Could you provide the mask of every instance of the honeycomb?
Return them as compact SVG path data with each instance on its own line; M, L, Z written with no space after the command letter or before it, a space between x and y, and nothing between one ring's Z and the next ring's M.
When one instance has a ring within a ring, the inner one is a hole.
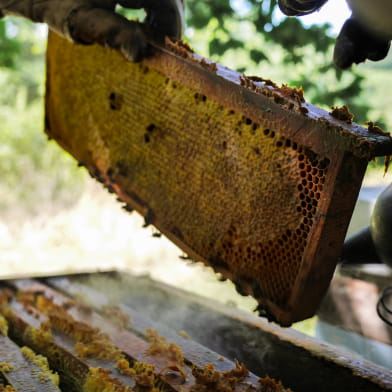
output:
M262 196L265 202L265 211L258 223L260 228L256 237L250 236L240 239L236 227L231 225L222 242L222 252L218 256L227 263L231 271L236 271L240 279L238 283L241 287L241 281L251 286L252 294L258 297L269 298L279 305L283 305L287 302L299 271L312 226L317 218L316 214L330 162L328 158L322 157L269 129L263 129L264 138L262 142L264 146L270 145L280 151L272 150L272 155L275 159L274 165L281 166L285 163L279 161L278 157L289 160L292 165L291 170L286 173L291 176L295 186L290 186L290 193L282 193L278 183L271 185ZM268 200L280 201L268 204ZM289 212L283 206L289 207ZM262 229L268 226L268 231ZM290 218L284 214L289 213Z
M116 192L127 211L135 209L145 217L145 226L152 224L187 253L192 259L206 263L225 278L232 280L240 293L253 296L260 302L260 312L285 325L312 315L326 290L335 266L368 160L379 151L391 149L390 137L373 134L358 126L336 118L305 102L302 91L284 85L280 88L270 81L255 77L248 78L182 51L180 59L169 53L163 53L140 64L127 63L117 52L94 46L80 48L52 35L48 49L47 133L56 140L112 192ZM100 63L99 73L90 71Z
M190 340L183 348L161 335L155 329L133 330L131 325L118 327L110 318L103 317L90 308L88 315L82 311L86 306L34 280L16 280L0 284L0 294L9 283L14 291L7 304L0 308L0 312L10 333L8 338L0 334L0 352L3 362L0 363L0 390L13 391L50 392L73 391L96 392L131 392L135 391L164 392L186 391L195 392L211 391L234 392L241 390L244 384L248 391L290 392L279 382L266 377L260 378L249 372L245 365L221 357L200 345L195 346ZM211 362L195 354L194 346L198 352L209 351ZM87 348L84 352L79 350L80 344ZM26 289L18 292L22 286ZM219 362L225 360L224 366ZM7 385L4 390L3 382Z

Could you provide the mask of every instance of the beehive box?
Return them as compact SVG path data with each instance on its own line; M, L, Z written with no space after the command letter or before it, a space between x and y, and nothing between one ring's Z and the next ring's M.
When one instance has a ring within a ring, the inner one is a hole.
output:
M392 391L392 371L374 364L339 348L311 338L291 329L281 328L247 312L153 281L146 277L134 277L123 272L104 273L54 277L42 279L19 279L0 282L0 353L2 360L0 364L0 385L3 377L18 391L61 392L119 391L190 392L202 391L259 392L377 392ZM51 376L52 384L47 379L50 374L44 369L37 369L21 346L27 346L47 358L51 369L59 374L59 386L54 385L57 380ZM163 350L156 350L157 334L162 337ZM8 325L8 337L5 331L4 325Z
M285 326L313 315L332 277L368 160L378 155L390 154L392 150L391 137L353 124L345 110L335 110L332 115L305 102L301 90L285 86L279 87L270 81L237 73L196 55L181 43L167 43L167 48L157 48L154 56L138 64L128 63L117 51L97 46L78 46L52 34L48 44L46 119L47 133L69 152L111 191L116 192L129 210L135 209L145 217L146 225L152 224L187 253L191 258L211 266L225 278L232 279L240 293L253 295L259 301L261 313Z
M193 341L184 331L181 335L149 320L142 311L141 317L118 303L110 305L111 298L102 292L94 297L98 302L91 302L88 296L80 292L72 296L72 282L68 288L63 286L59 289L50 287L55 281L49 283L31 279L0 281L0 392L134 392L200 392L208 390L214 391L291 392L279 382L267 377L259 377L252 373L242 364L230 360ZM84 297L85 302L77 301L76 297ZM67 283L60 277L59 284ZM162 336L161 329L169 336ZM141 328L139 324L148 322Z

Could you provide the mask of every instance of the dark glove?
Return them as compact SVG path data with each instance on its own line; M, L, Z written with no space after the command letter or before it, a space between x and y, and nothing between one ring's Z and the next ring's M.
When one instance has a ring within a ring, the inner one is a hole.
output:
M380 195L377 199L371 218L370 229L372 239L378 255L383 262L392 268L392 223L391 225L392 217L392 185L389 185Z
M309 14L314 12L321 8L328 0L279 0L278 3L281 10L285 15L290 16L301 16Z
M349 18L344 24L337 38L334 50L334 63L340 68L345 69L349 67L354 63L357 64L363 62L367 59L374 61L378 61L383 59L387 56L390 46L390 40L374 35L362 26L359 23L355 18Z
M392 36L391 31L392 20L391 19L391 5L387 2L390 0L377 0L377 7L369 0L357 5L358 1L354 0L350 0L349 3L355 11L355 16L353 16L345 22L337 39L334 52L334 61L337 67L344 69L348 68L354 63L358 64L368 59L375 61L383 60L388 53ZM282 12L289 16L299 16L311 13L317 10L325 4L328 0L279 0L279 5ZM391 23L386 22L381 28L372 28L377 25L372 22L377 15L371 15L370 11L371 7L375 8L381 14L384 8L386 16L379 16ZM368 10L361 4L367 4ZM367 18L369 14L372 18Z
M138 61L147 55L147 38L162 41L166 35L179 38L182 32L183 20L183 11L182 0L47 0L0 0L0 14L23 16L35 22L46 22L50 28L78 43L88 44L97 43L119 49L130 61ZM130 21L115 12L115 8L117 4L127 8L139 9L144 8L147 14L146 23L142 24L137 22Z

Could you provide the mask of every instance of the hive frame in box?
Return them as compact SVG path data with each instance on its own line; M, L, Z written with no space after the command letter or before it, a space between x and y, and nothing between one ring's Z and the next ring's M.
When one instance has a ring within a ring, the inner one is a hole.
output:
M259 302L261 313L285 326L313 315L330 282L368 161L375 156L390 154L392 150L391 137L354 125L344 111L337 111L341 119L305 102L301 90L283 86L279 88L267 79L246 77L196 55L181 43L168 43L166 48L157 48L154 56L139 64L128 63L117 51L96 46L87 47L75 45L51 33L48 47L46 113L46 132L69 152L111 191L116 192L128 210L135 209L145 217L146 223L154 225L195 260L202 261L235 283L240 293L253 295Z
M236 386L232 391L257 390L258 377L272 377L293 391L310 392L356 392L360 391L373 392L392 391L392 371L374 364L334 346L316 340L294 330L281 328L244 311L166 285L146 277L134 277L122 271L101 273L60 276L38 279L19 279L0 282L0 295L6 291L9 301L9 309L4 313L9 325L10 337L17 340L19 344L31 346L39 353L48 357L52 369L61 372L62 390L74 390L71 385L80 384L87 374L97 366L112 370L110 376L119 381L128 382L113 369L113 361L103 361L105 356L95 354L86 357L75 355L75 339L80 340L73 331L90 331L94 334L104 332L107 339L123 353L137 360L155 366L154 372L171 390L180 392L192 390L193 380L190 370L193 366L200 369L207 365L223 373L233 368L235 359L246 366L252 374ZM147 352L149 345L146 341L146 331L151 328L181 348L185 359L186 384L178 383L175 378L164 379L167 362L162 355L152 356ZM63 333L58 329L59 323L42 323L48 314L52 314L51 319L55 321L54 315L72 316L75 329L67 328ZM32 340L32 332L25 333L28 326L45 331L49 325L51 334L43 334L42 339ZM283 388L268 382L261 391L283 392ZM97 346L105 351L112 345L101 345ZM60 314L52 304L60 305Z

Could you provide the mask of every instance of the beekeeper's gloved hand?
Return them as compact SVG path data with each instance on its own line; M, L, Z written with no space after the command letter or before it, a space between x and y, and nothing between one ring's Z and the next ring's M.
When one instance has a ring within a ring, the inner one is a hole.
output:
M50 28L78 43L88 44L97 43L119 49L130 61L138 61L147 55L148 48L147 39L152 39L156 41L162 41L167 36L180 38L183 25L183 7L182 0L45 0L0 0L0 14L23 16L35 22L43 22L48 24ZM134 9L145 9L147 15L145 23L141 23L130 21L115 12L116 5Z
M335 64L340 68L344 69L349 67L354 63L359 63L369 59L375 61L381 60L386 57L390 47L390 42L392 38L392 0L346 0L352 11L352 16L345 23L336 41L334 56ZM279 0L279 5L283 13L289 16L299 16L311 13L322 7L328 0Z

